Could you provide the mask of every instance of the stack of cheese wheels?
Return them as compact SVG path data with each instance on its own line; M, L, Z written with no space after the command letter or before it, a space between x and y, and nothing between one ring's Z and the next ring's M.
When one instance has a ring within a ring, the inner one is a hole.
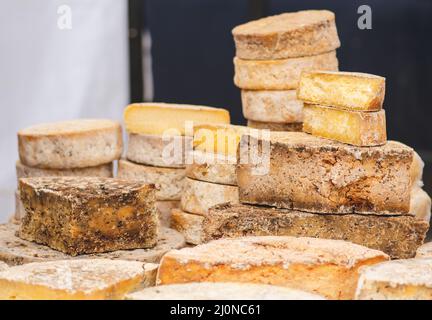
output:
M124 117L126 129L128 133L128 147L125 159L119 161L118 178L139 180L145 183L154 183L158 190L156 197L157 201L156 205L160 213L160 217L162 225L170 225L171 209L178 208L185 180L186 157L188 150L192 150L193 125L203 123L230 123L229 111L222 109L203 106L157 103L141 103L129 105L125 110Z
M335 23L335 14L326 10L308 10L291 13L286 13L257 20L236 27L232 30L236 47L236 57L234 58L235 72L234 82L241 90L243 113L250 127L280 131L301 131L303 118L303 103L296 98L296 90L301 72L305 70L338 70L338 62L335 51L340 45Z
M123 147L121 127L120 123L109 120L83 119L35 125L18 131L19 156L20 160L16 162L16 173L18 180L22 178L52 176L103 177L113 177L113 161L119 159L122 153ZM20 198L20 193L16 191L16 209L14 220L18 221L24 216L24 210Z
M221 203L238 203L238 193L236 169L238 145L242 134L250 130L246 127L242 126L226 125L216 125L207 124L194 126L194 139L193 141L194 149L190 154L191 163L187 165L186 172L187 177L181 201L181 209L172 210L172 221L171 226L185 236L186 243L194 244L198 244L202 242L203 221L210 208Z

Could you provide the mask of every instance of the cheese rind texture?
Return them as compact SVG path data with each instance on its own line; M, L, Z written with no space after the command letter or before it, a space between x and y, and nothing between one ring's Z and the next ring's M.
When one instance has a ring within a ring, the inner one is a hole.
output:
M209 208L215 205L228 202L233 203L239 203L238 192L238 186L232 186L205 182L186 178L186 179L181 200L181 209L188 212L200 215L204 215L208 212Z
M424 244L417 249L416 258L432 258L432 242L428 242Z
M391 141L382 146L365 148L352 146L312 136L304 133L290 132L271 132L271 139L258 139L246 136L241 137L246 147L240 149L243 153L239 156L245 160L253 146L270 143L269 157L264 159L270 159L268 174L256 175L256 169L262 167L261 163L238 164L237 169L240 202L245 203L267 205L283 208L320 213L362 213L382 215L393 215L410 214L411 174L410 170L413 160L413 150L402 143Z
M169 227L171 222L171 213L172 209L175 209L180 207L180 201L176 200L172 201L168 200L164 201L156 201L156 207L158 211L159 215L159 220L162 226L166 226Z
M184 168L186 165L186 155L192 148L192 137L188 136L174 136L170 135L165 137L162 135L134 134L132 132L129 136L126 157L129 160L139 164L149 165L163 167Z
M113 251L125 249L150 248L156 246L158 233L158 216L155 207L155 190L154 185L145 185L141 183L109 178L44 177L46 178L21 178L19 187L21 198L26 211L18 234L20 238L49 246L49 247L74 256L86 253L96 253Z
M2 262L0 262L0 272L7 270L9 267L6 263Z
M357 291L355 297L358 300L432 300L432 259L417 259L397 260L385 262L370 266L360 269L360 274Z
M124 118L126 129L129 133L142 134L165 135L192 135L192 133L187 134L185 127L189 121L191 126L200 124L211 123L215 124L220 123L230 124L230 113L225 109L202 106L175 104L159 103L136 103L128 106L124 112Z
M427 193L422 189L419 186L415 185L411 191L410 206L410 211L411 213L415 212L417 218L425 221L429 223L431 216L431 199Z
M0 273L0 299L29 300L64 300L69 299L73 300L102 299L122 299L126 293L142 288L145 280L145 271L141 262L100 259L93 259L89 260L67 260L38 263L32 263L21 266L12 267Z
M409 215L399 216L388 216L349 214L340 215L332 214L316 214L293 210L269 208L271 207L244 205L228 205L224 204L210 209L203 224L204 228L202 238L204 242L221 238L233 238L245 236L256 236L260 235L308 237L349 241L373 249L379 250L384 252L394 259L411 258L415 255L417 249L423 242L429 227L428 222Z
M10 265L20 265L35 262L39 262L74 259L108 259L117 260L140 261L146 263L158 263L162 256L167 252L173 249L178 249L184 247L185 243L184 237L177 231L165 227L161 227L158 237L157 245L153 248L128 250L120 250L111 252L79 255L75 257L50 248L48 246L42 245L19 238L15 235L19 227L15 224L0 225L0 261L3 261Z
M348 72L335 72L317 71L307 72L302 73L298 89L298 99L303 100L305 103L323 105L333 108L345 109L355 111L377 111L381 110L383 104L385 93L385 78L371 74Z
M15 211L14 216L13 216L15 220L20 221L25 215L25 210L23 205L21 199L20 195L19 190L15 190Z
M281 237L270 237L245 237L234 239L225 239L217 240L191 248L171 251L162 258L159 269L157 283L159 285L196 282L241 282L262 283L283 286L319 294L331 299L349 299L353 298L357 282L357 270L361 266L388 260L388 256L381 252L343 241L309 238Z
M373 112L357 112L342 110L315 105L304 104L304 114L303 131L319 137L325 138L357 146L373 146L385 144L387 140L386 131L386 119L384 110Z
M110 163L115 160L120 158L123 148L121 125L117 122L109 120L103 120L83 119L36 125L19 131L18 134L18 145L20 161L26 166L48 169L68 169L92 167Z
M238 88L250 90L289 90L296 89L298 85L300 77L302 71L313 70L323 70L338 71L338 62L335 51L331 51L323 54L313 56L276 60L245 60L235 57L234 62L235 71L234 82Z
M251 120L248 120L247 123L248 127L254 128L257 129L275 131L297 132L302 132L303 128L303 124L302 122L296 123L281 123L263 122Z
M340 45L335 23L335 16L333 12L325 10L307 10L297 12L285 13L256 20L235 27L232 31L236 47L236 56L244 59L255 60L281 59L295 57L311 56L337 49Z
M173 209L171 219L171 228L178 231L184 236L187 243L196 245L201 243L202 241L203 226L204 216L195 214L188 213L178 209Z
M262 284L240 283L223 283L201 282L199 283L177 284L160 286L149 288L136 292L131 293L126 296L126 300L325 300L324 297L304 291L281 287Z
M167 200L180 200L185 177L185 169L181 168L168 168L149 166L137 164L126 160L120 160L119 164L117 177L122 179L155 185L157 190L156 193L156 200L160 201Z
M303 103L301 100L297 100L295 90L278 91L264 90L242 90L241 93L243 116L247 119L262 122L287 123L301 123L303 120Z

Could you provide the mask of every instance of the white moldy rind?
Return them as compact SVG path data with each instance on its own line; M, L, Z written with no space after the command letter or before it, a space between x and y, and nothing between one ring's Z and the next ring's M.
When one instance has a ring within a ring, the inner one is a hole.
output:
M410 213L415 213L417 219L423 220L429 223L431 216L431 199L427 193L417 185L414 186L411 192L410 203Z
M416 185L420 187L424 186L423 185L423 175L424 163L418 153L414 151L413 154L413 162L411 168L411 174L412 186Z

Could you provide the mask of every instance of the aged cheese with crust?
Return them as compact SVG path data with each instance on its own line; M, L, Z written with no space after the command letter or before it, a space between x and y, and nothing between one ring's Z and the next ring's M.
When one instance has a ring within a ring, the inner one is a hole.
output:
M259 129L266 129L272 131L278 131L297 132L301 132L303 127L303 123L302 122L296 123L279 123L263 122L251 120L248 120L247 125L252 128Z
M200 282L198 283L174 284L170 285L158 286L131 293L126 296L126 300L323 300L325 299L321 296L303 291L277 286L263 284L241 283L231 282L227 283Z
M387 140L386 131L386 122L385 111L381 110L376 112L362 112L342 110L316 105L304 104L304 114L303 131L316 136L354 145L361 146L373 146L385 144Z
M423 185L423 175L424 163L420 156L419 156L417 152L413 151L413 163L411 167L411 174L412 184L413 186L418 185L416 186L422 187Z
M146 185L142 183L109 178L81 177L43 177L41 178L24 178L20 180L19 190L26 213L24 217L18 234L20 238L42 244L71 255L114 251L124 249L149 248L156 246L158 231L158 216L155 206L155 190L154 185Z
M269 156L263 160L270 160L268 173L263 175L255 175L256 168L263 164L238 164L237 171L240 201L244 203L259 204L304 211L323 213L369 213L381 215L397 215L409 213L410 205L411 181L411 167L413 160L413 150L402 143L391 141L382 146L365 148L352 146L312 136L304 133L290 132L271 132L270 140L263 138L258 139L247 136L241 137L245 147L239 149L242 151L241 158L247 159L247 154L254 145L271 142Z
M206 153L197 150L191 153L192 163L186 167L186 176L196 180L228 185L237 185L237 180L236 167L237 161L236 157L225 157L225 156L213 153Z
M185 245L184 237L177 231L165 227L161 228L158 237L157 245L152 248L128 250L121 250L105 253L85 254L74 257L43 245L21 239L15 235L19 227L15 224L0 225L0 261L3 261L10 265L20 265L35 262L41 262L58 260L77 259L104 259L121 260L140 261L146 263L158 263L162 256L167 252L173 249L183 248Z
M230 120L229 112L225 109L202 106L177 104L157 103L136 103L128 106L124 112L124 118L126 129L129 133L161 135L163 134L170 135L192 135L192 132L188 133L185 126L190 126L207 123L212 124L222 123L229 124Z
M385 78L371 74L350 72L306 71L301 74L298 90L298 99L303 100L305 103L323 105L328 107L345 109L355 111L379 111L382 107L385 94Z
M0 272L7 270L9 267L6 263L2 262L0 262Z
M156 201L156 207L159 213L159 220L162 226L169 226L171 222L171 213L172 209L175 209L180 207L180 202L179 200L169 201L171 200L168 200L164 201Z
M416 258L432 258L432 242L428 242L424 244L417 249Z
M260 283L284 286L319 294L331 299L353 299L358 277L358 267L377 263L390 259L387 255L382 252L344 241L310 238L280 237L267 237L246 237L234 239L225 239L217 240L191 248L170 251L162 258L159 269L157 283L161 285L178 283L201 282L243 282Z
M235 71L234 82L236 86L242 89L253 90L289 90L297 88L300 77L302 71L315 70L321 70L338 71L338 61L335 50L329 52L313 56L293 58L278 60L246 60L235 57L234 62Z
M202 243L202 237L204 216L185 212L179 209L173 209L171 219L171 227L179 232L184 236L187 243L196 245Z
M155 166L163 167L184 168L186 164L186 153L192 150L192 136L174 136L170 135L165 137L161 135L135 134L131 133L129 135L126 158L136 163Z
M18 134L18 144L20 161L26 166L51 169L67 169L92 167L110 163L114 160L119 159L122 153L123 144L121 127L118 122L107 120L83 119L36 125L19 131Z
M246 119L262 122L287 123L301 123L303 120L303 103L301 100L297 100L295 90L276 91L266 90L242 90L241 94L243 114Z
M343 215L331 214L320 214L284 209L279 209L261 206L224 204L211 208L204 221L203 242L226 237L231 238L246 236L268 235L281 236L310 237L348 241L384 252L393 258L410 258L414 256L418 247L423 243L429 228L429 222L409 215L399 216L390 216L347 214Z
M411 191L410 206L410 213L415 213L416 217L425 221L429 222L431 217L431 199L427 193L416 184Z
M127 180L138 181L149 184L153 184L157 187L156 198L158 201L167 200L180 200L185 177L185 169L181 168L168 168L149 166L137 164L126 160L120 160L118 170L118 178Z
M15 300L77 300L122 299L126 293L142 288L146 279L145 270L140 262L100 259L93 259L89 260L67 260L38 263L32 263L21 266L11 267L6 271L0 272L0 300L10 299Z
M373 266L368 266L360 269L360 274L355 298L358 300L432 300L432 259L408 259L406 260L397 260L380 263Z
M25 210L20 197L20 193L19 190L16 190L15 193L15 210L14 219L18 221L22 219L25 215Z
M335 16L333 12L326 10L306 10L272 16L249 22L236 27L231 31L234 37L236 48L236 55L241 58L250 60L275 59L281 59L293 57L299 57L315 55L337 49L340 45L335 22Z
M211 183L186 178L183 193L181 199L181 209L187 212L203 215L207 213L209 208L215 205L228 202L233 203L239 203L238 192L238 187L234 186Z

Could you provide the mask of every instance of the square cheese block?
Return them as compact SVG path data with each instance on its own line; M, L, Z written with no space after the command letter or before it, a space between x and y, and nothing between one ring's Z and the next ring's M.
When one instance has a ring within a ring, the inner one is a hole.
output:
M298 132L302 132L303 128L303 124L302 122L294 123L283 123L265 122L250 120L247 121L247 126L253 128L263 130L277 131Z
M383 215L395 215L408 214L410 209L411 179L411 168L413 161L413 150L402 143L391 141L382 146L365 148L353 146L328 140L297 132L271 132L270 139L243 136L240 159L248 159L248 155L259 145L270 145L268 154L262 157L262 163L245 163L237 165L237 173L240 199L241 203L268 205L283 208L322 213L363 213ZM262 167L264 162L269 162L266 174L258 175L256 169Z
M18 235L23 239L46 245L52 248L71 255L112 251L124 249L149 248L156 246L158 231L158 216L155 206L155 185L146 185L141 183L109 178L46 177L44 178L24 178L20 180L19 188L23 204L26 211Z
M340 42L338 36L335 23L335 16L333 12L326 10L306 10L295 12L285 13L256 20L235 27L232 31L234 37L236 48L236 56L243 59L256 60L281 59L295 57L311 56L334 50L340 46Z
M300 77L302 71L315 70L321 70L338 71L338 61L335 50L318 55L276 60L246 60L235 57L234 62L235 71L234 82L238 88L248 90L288 90L297 89Z
M21 163L27 166L48 169L71 169L93 167L109 163L120 158L123 149L122 132L120 124L114 121L108 120L83 119L35 125L24 129L18 132L18 143L19 155Z
M193 136L192 129L193 125L204 124L206 123L213 124L219 123L230 124L230 116L228 111L224 109L203 106L161 103L136 103L128 106L124 112L124 120L128 133L155 135L176 135L174 136L183 135Z
M193 138L190 136L167 136L159 135L137 134L129 133L128 146L126 156L127 159L136 163L161 167L184 168L186 165L186 155L193 149L192 142Z
M169 168L149 166L138 164L125 160L120 160L119 163L117 177L126 180L137 181L148 184L154 184L157 190L156 195L156 200L160 201L169 200L180 200L185 177L186 176L185 169L181 168Z
M203 228L204 216L185 212L179 209L173 209L171 217L171 228L181 233L185 238L186 243L196 245L201 243L202 241Z
M360 275L357 289L355 297L358 300L432 300L432 259L409 259L405 260L396 260L380 263L373 266L368 266L360 269Z
M158 286L131 293L126 296L126 300L325 300L322 296L299 290L276 286L262 284L244 283L237 283L233 282L227 283L198 282L198 283L175 284L169 285Z
M334 214L319 214L287 209L280 209L262 206L223 204L210 209L204 221L201 239L205 242L216 239L263 235L282 236L309 237L350 241L354 243L385 252L392 258L412 258L416 253L417 248L423 243L430 224L419 217L409 215L395 216L349 214L340 215Z
M243 115L246 119L263 122L286 123L301 123L303 120L303 102L297 99L295 90L276 91L266 90L242 90L241 94Z
M321 295L331 299L353 299L358 277L358 268L365 265L369 265L388 260L388 256L382 252L347 242L343 241L311 238L279 237L264 236L262 237L247 237L217 240L191 248L186 248L169 252L162 258L158 273L157 284L162 285L179 283L202 282L249 282L276 285L303 290Z
M373 146L385 144L387 140L386 131L386 122L385 111L381 110L376 112L362 112L342 110L316 105L304 104L304 114L303 131L319 137L325 138L357 146Z
M385 78L378 76L364 73L344 72L314 71L310 72L306 71L302 73L298 89L298 99L310 104L317 104L331 107L356 111L379 111L382 107L385 94Z
M432 258L432 242L429 242L425 243L417 249L416 258Z
M0 300L79 300L122 299L126 293L144 287L146 272L141 262L101 259L93 259L89 260L64 260L39 263L32 263L20 266L12 267L0 273Z
M208 212L209 208L215 205L228 202L236 204L239 203L238 191L238 187L234 186L212 183L186 178L182 196L181 199L181 209L187 212L200 215L204 215Z

